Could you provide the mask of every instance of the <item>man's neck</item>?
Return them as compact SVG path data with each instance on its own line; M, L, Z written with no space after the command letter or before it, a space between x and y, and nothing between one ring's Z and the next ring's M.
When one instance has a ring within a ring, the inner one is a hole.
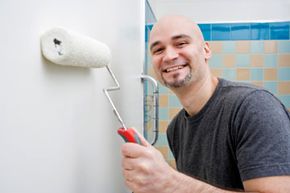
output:
M186 87L174 90L175 93L179 99L182 105L189 115L192 116L196 115L205 105L213 94L215 90L218 83L218 78L213 76L208 76L203 79L196 82Z

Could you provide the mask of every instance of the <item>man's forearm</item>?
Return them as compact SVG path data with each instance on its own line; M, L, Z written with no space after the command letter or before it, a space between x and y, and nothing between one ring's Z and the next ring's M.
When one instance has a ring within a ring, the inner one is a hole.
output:
M172 182L173 184L173 193L239 193L244 191L234 191L224 190L211 185L204 182L191 177L185 175L177 171L174 171L173 178L174 179L176 179ZM255 192L250 192L253 193Z

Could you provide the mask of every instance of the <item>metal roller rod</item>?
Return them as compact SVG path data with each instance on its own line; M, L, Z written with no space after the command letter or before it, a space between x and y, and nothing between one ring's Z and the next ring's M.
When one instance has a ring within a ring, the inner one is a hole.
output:
M113 109L113 111L116 116L118 120L121 124L124 129L127 130L127 128L124 123L124 122L121 117L114 104L111 98L108 93L108 91L111 91L120 90L120 86L118 81L115 76L113 72L107 64L106 67L109 73L114 81L116 85L112 87L102 89L105 94L111 105Z

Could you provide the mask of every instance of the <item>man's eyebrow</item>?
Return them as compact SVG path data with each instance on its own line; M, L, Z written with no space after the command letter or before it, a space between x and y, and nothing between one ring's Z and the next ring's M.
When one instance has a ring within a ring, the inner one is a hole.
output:
M184 34L181 34L174 36L170 39L174 40L184 38L189 39L187 38L192 38L188 35ZM160 41L157 41L153 42L150 46L150 50L152 50L154 46L155 46L161 43Z
M160 41L156 41L150 45L150 50L152 50L154 46L155 46L161 43Z
M175 36L174 36L170 39L177 40L175 39L186 38L192 38L188 35L184 34L180 34Z

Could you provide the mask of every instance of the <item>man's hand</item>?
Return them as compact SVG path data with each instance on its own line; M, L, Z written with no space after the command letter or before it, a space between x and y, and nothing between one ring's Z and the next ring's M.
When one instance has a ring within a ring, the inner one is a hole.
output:
M133 191L136 193L170 193L174 192L174 186L177 181L173 179L174 177L175 170L170 167L166 162L160 152L152 146L139 134L141 141L142 145L137 144L133 143L127 143L123 144L121 149L123 157L122 164L123 170L123 174L125 178L126 185Z
M151 145L139 134L142 145L134 143L127 143L123 144L121 149L123 157L122 164L125 181L128 187L135 193L198 193L202 192L207 193L238 193L235 191L231 191L223 190L178 172L169 166L164 159L161 153ZM249 180L244 182L245 192L255 192L272 193L274 192L285 193L290 191L290 176L276 176L274 177L266 177Z

